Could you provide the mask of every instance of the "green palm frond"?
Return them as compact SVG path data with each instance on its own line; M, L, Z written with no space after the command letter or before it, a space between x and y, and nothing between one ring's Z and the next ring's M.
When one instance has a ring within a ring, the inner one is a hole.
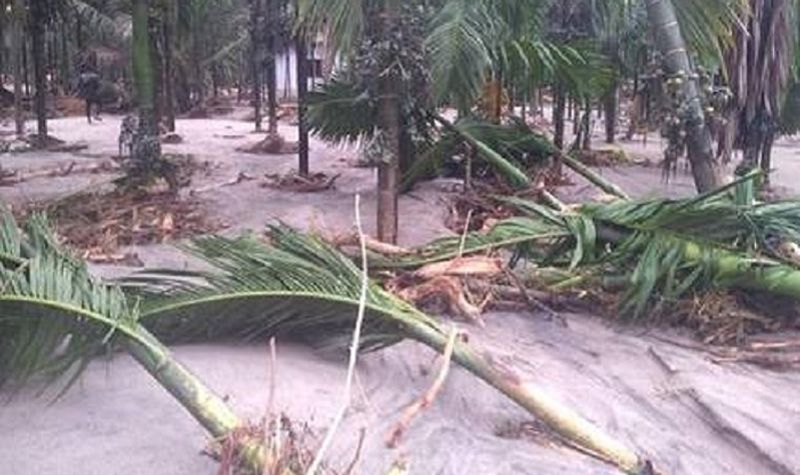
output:
M86 267L60 249L43 218L35 218L29 221L23 231L19 231L13 219L6 213L2 225L2 252L5 259L0 271L0 378L0 384L21 384L36 376L44 376L51 382L66 375L66 388L72 383L82 367L103 347L107 345L116 331L126 332L135 337L136 309L129 307L120 289L99 283L90 276Z
M412 254L391 257L381 256L372 256L373 267L382 268L416 268L426 264L445 261L459 256L510 249L524 253L528 258L545 257L547 246L572 238L573 234L565 226L561 217L554 217L553 221L546 219L534 219L527 217L516 217L501 221L485 233L468 233L463 241L459 236L441 238L414 250Z
M378 122L378 114L377 101L373 99L366 88L359 87L355 82L339 77L335 77L308 94L308 120L310 131L322 139L335 143L353 143L373 137Z
M450 144L455 147L461 142L465 142L475 149L480 157L514 186L523 187L531 183L526 171L534 165L544 163L555 150L546 137L528 127L523 121L513 119L507 124L494 124L469 117L463 118L454 123L437 114L432 117L443 126L445 144ZM443 149L436 152L442 155Z
M336 51L346 55L354 51L364 29L366 12L368 2L364 0L298 0L298 24L301 24L310 31L327 31L333 47Z
M435 99L438 104L449 102L461 110L469 110L480 93L492 62L492 51L485 41L496 26L493 18L482 1L460 0L449 0L432 21L431 31L426 39L425 46L428 53Z
M224 337L253 338L276 332L304 333L320 339L346 335L352 328L359 302L361 271L351 260L319 238L305 235L281 225L269 228L270 243L266 244L253 237L234 239L211 237L196 240L188 247L188 251L215 267L213 272L195 275L203 281L193 285L187 285L184 272L171 277L166 273L151 276L150 284L158 286L177 284L167 302L157 302L142 312L142 322L160 338L169 342ZM368 292L363 342L363 349L375 349L398 342L405 336L405 328L409 322L429 327L431 331L440 332L437 324L427 316L375 285L371 284ZM135 283L144 282L140 277Z
M733 44L735 30L746 30L746 26L743 21L747 14L749 6L749 0L672 0L675 7L676 15L686 42L697 55L701 63L707 66L718 66L722 63L726 49Z

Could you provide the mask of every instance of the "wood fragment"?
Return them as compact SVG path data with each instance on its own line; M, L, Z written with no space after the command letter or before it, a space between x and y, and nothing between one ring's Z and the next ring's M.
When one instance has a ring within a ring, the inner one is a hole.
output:
M399 444L403 434L410 425L413 419L423 411L430 407L443 387L449 372L452 355L458 333L455 327L451 327L447 343L444 350L442 364L436 378L426 392L421 397L405 410L401 418L395 425L389 434L386 441L386 446L390 448L396 448Z

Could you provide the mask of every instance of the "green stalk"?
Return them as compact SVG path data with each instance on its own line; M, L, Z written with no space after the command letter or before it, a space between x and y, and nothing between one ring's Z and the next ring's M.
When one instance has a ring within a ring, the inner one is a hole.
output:
M445 118L437 114L432 117L446 129L458 135L467 142L474 147L483 158L499 169L515 186L522 188L530 186L531 182L529 177L525 173L483 142L478 140L466 131L453 124Z
M586 450L596 457L613 464L626 473L640 473L647 462L631 449L615 440L572 410L563 405L532 384L523 382L517 375L510 370L493 364L490 359L480 355L467 345L457 342L452 357L457 363L514 401L569 442ZM429 326L412 321L406 321L406 329L410 337L442 353L447 343L446 335Z
M615 184L610 182L597 173L567 154L559 154L559 159L567 166L574 171L605 192L625 200L629 200L630 196L626 193L620 187Z
M138 326L135 330L138 338L124 338L124 345L126 349L162 387L168 391L215 439L222 439L232 435L236 429L245 427L244 422L236 416L223 400L173 357L170 351L142 326ZM265 447L253 438L237 442L239 455L247 468L255 473L261 473L265 463Z

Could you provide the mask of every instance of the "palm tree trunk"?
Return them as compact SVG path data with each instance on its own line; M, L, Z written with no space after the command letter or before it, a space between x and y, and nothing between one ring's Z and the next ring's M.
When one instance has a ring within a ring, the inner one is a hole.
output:
M163 15L159 15L160 11L152 11L148 18L149 39L151 63L153 79L153 118L156 131L160 131L160 126L163 115L163 110L164 96L163 91L164 87L163 64L163 50L160 41L160 35L158 34L161 30L163 19Z
M761 152L760 164L761 170L764 172L763 177L764 184L769 184L770 173L772 166L772 152L775 136L775 129L771 129L764 134L765 135Z
M133 155L136 160L147 162L160 158L160 144L157 133L157 126L154 114L154 81L151 44L150 45L148 24L149 16L149 0L134 0L132 12L133 36L133 49L132 53L134 85L139 113L139 128L134 139Z
M309 172L309 133L307 121L307 110L308 70L308 65L305 33L301 30L297 36L296 45L297 89L298 121L298 157L299 161L298 166L300 176L308 176Z
M72 66L70 58L68 40L68 26L66 21L62 21L60 27L61 51L61 63L60 67L61 81L61 85L64 92L68 92L70 88L70 81Z
M668 75L682 80L683 88L683 96L686 112L683 118L685 124L688 155L697 191L703 193L721 186L722 180L713 151L711 133L706 124L698 86L685 44L671 0L648 0L646 3L648 18L654 33L656 46L664 57L664 67Z
M246 427L244 422L237 417L220 397L207 387L172 356L169 350L164 346L143 327L139 327L137 333L141 335L142 339L125 338L125 348L159 383L168 392L216 439L220 440L233 436L235 430ZM262 473L265 462L265 451L262 444L253 438L245 437L243 439L233 438L238 447L238 454L246 466L255 473ZM143 0L134 0L139 3Z
M399 161L401 153L401 129L400 106L397 77L391 71L379 79L379 119L382 132L385 138L384 158L378 164L377 238L381 241L393 244L397 242L398 232L398 197L400 173L399 168ZM382 34L385 38L389 39L391 29L395 23L397 14L396 7L393 2L387 2L382 13Z
M554 124L554 143L557 148L563 150L564 144L565 122L565 104L566 100L565 93L560 85L556 84L554 88L553 122Z
M174 133L176 129L175 122L175 104L174 89L175 85L174 81L173 60L174 51L173 44L173 37L175 17L173 2L170 2L165 13L166 17L163 23L163 28L162 32L164 47L164 108L167 130Z
M29 12L29 29L31 37L35 88L35 99L34 104L37 123L37 130L38 144L41 145L45 144L48 133L47 128L47 111L46 106L47 86L45 66L46 61L45 54L45 34L44 15L40 10L44 6L31 8ZM32 5L39 5L37 2Z
M24 0L15 0L14 4L12 30L12 57L14 72L14 81L13 85L14 93L14 107L15 131L18 138L24 137L25 129L24 111L22 105L22 77L23 73L22 62L22 52L24 48L23 33L23 16L25 9Z
M585 102L584 112L582 116L580 126L581 130L582 138L580 145L582 150L590 150L591 146L591 116L592 112L591 101L587 98Z
M259 133L262 129L262 76L261 72L262 66L261 42L263 38L261 34L262 16L262 0L250 0L250 37L251 41L250 62L253 89L253 99L255 130Z
M643 471L649 465L646 460L638 456L634 451L613 439L595 426L533 385L524 383L519 376L507 368L500 367L490 359L477 353L465 344L457 343L452 354L453 360L476 376L514 401L569 442L585 449L590 453L617 466L626 473L653 473ZM407 330L412 338L440 352L447 346L447 336L423 324L408 324Z
M278 22L279 9L278 0L266 0L269 20L267 35L266 75L267 73L266 81L268 97L267 96L268 133L273 136L278 134L276 69L277 43L277 34L275 30L279 27Z
M611 144L615 143L617 130L617 117L619 93L619 82L615 79L610 91L606 95L603 102L605 120L604 123L605 127L606 143Z

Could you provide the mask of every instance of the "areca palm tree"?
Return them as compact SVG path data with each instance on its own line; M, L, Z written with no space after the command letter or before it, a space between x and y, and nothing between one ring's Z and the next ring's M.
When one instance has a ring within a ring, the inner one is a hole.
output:
M743 150L743 166L750 169L759 165L767 173L771 166L770 154L775 135L779 132L779 124L783 102L787 93L798 41L798 22L800 18L800 3L795 0L750 0L748 13L744 26L736 30L735 42L726 52L724 65L726 76L734 97L720 143L721 153L729 158L731 146Z

